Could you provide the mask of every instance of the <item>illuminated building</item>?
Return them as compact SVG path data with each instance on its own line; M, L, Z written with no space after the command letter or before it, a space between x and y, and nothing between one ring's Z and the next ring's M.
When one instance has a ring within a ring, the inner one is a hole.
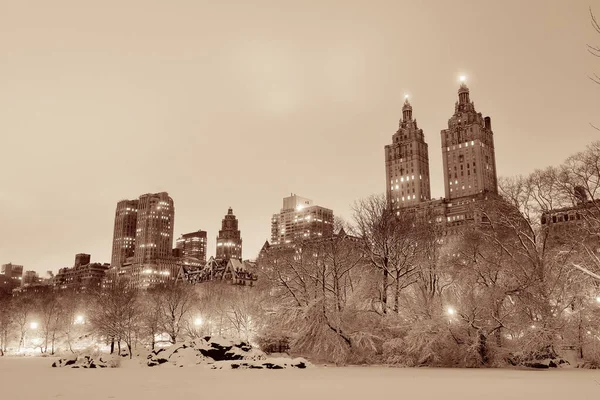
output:
M279 213L273 215L271 223L271 241L273 245L292 243L297 241L323 237L329 237L333 235L333 226L334 218L332 210L319 206L313 204L312 200L292 194L283 199L283 206Z
M490 117L483 118L482 114L477 112L469 97L469 88L464 84L464 77L458 92L459 100L455 105L455 112L448 122L448 128L441 131L441 137L445 191L445 197L450 200L485 192L492 193L497 193L497 179L494 143Z
M448 128L441 131L442 155L444 172L445 198L430 200L429 173L427 147L421 130L417 128L416 123L412 118L412 108L407 100L403 108L403 118L400 123L400 128L393 137L393 145L386 145L386 177L387 199L389 206L398 213L403 209L409 212L415 211L430 221L445 224L445 234L454 234L459 226L471 221L481 219L473 206L498 193L494 143L490 117L484 117L477 111L469 96L469 90L462 76L454 113L448 121Z
M180 257L187 259L188 258L196 259L202 264L206 264L206 255L207 235L206 231L198 230L200 231L183 234L176 242L176 248L181 250Z
M124 264L128 259L134 256L137 219L138 200L123 200L118 202L115 214L113 241L111 263L112 266L118 267Z
M18 281L20 285L20 283L22 279L23 273L23 266L21 265L17 265L10 263L6 264L1 265L0 273L5 276L5 277L14 281Z
M58 273L53 280L53 286L57 289L68 289L78 291L100 288L103 279L111 264L90 263L90 256L86 254L83 260L80 253L76 257L76 261L74 266L70 268L67 267L59 269ZM86 264L82 262L87 261Z
M216 259L219 260L242 259L242 244L241 233L238 227L238 221L231 208L231 206L222 221L222 227L218 234L216 246Z
M172 252L174 221L174 206L172 198L165 192L153 194L145 194L141 196L138 201L135 246L133 257L133 264L140 264L151 263L160 258L170 257Z
M423 130L418 128L416 119L412 118L412 107L407 97L402 109L402 118L399 123L399 128L392 138L392 144L385 146L386 168L386 192L389 206L393 209L398 209L404 207L410 207L422 202L430 200L431 196L430 190L428 145L425 141Z

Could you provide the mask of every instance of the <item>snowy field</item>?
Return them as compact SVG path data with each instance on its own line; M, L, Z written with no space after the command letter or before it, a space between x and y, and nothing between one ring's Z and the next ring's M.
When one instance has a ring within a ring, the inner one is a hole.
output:
M431 369L404 369L369 367L349 367L345 368L323 367L301 370L209 370L201 368L139 368L129 365L116 369L98 369L92 370L51 368L52 358L10 358L0 358L0 399L50 399L71 400L90 399L167 400L190 399L236 399L251 400L260 399L309 400L324 399L331 400L344 399L418 399L469 400L570 399L585 400L600 399L600 371L570 369L546 371Z

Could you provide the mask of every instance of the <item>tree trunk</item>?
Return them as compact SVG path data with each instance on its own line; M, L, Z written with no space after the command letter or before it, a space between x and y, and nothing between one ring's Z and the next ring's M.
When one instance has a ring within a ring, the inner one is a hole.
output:
M382 311L385 315L387 312L387 304L388 300L387 291L389 279L389 274L386 268L383 270L383 274L382 285L383 285L381 295Z
M399 305L400 285L399 273L400 272L396 271L395 283L394 304L394 311L397 315L399 312Z

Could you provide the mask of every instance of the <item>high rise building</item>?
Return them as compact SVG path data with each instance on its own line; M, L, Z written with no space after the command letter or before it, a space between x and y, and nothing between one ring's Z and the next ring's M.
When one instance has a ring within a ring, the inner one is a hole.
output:
M441 137L444 174L445 196L449 200L481 193L497 193L497 178L493 134L491 126L491 117L484 117L475 110L474 103L470 101L468 88L463 81L458 91L459 100L455 105L455 112L448 122L448 128L441 131Z
M21 281L23 276L23 266L21 265L17 265L10 263L6 264L1 265L0 273L6 277L7 278L16 281Z
M136 231L135 240L134 257L133 262L137 264L151 263L158 259L171 256L172 252L174 221L174 206L172 198L165 192L153 194L145 194L140 197L138 201Z
M76 254L75 259L74 267L78 267L84 265L86 265L90 263L91 258L90 254L78 253L80 254Z
M333 224L334 220L333 211L320 206L314 205L312 200L292 194L283 199L283 206L279 213L273 215L271 226L271 244L275 245L291 243L298 241L321 237L329 237L333 235Z
M388 205L393 209L414 206L431 198L429 168L428 145L425 141L423 130L418 128L416 119L412 118L412 107L407 98L402 109L402 118L399 123L399 128L392 138L392 144L385 146L386 168L386 190Z
M188 258L193 258L199 260L202 264L206 264L206 255L207 235L207 231L197 230L199 231L183 234L176 242L176 248L181 250L181 257Z
M242 244L241 233L238 227L238 221L231 207L230 207L227 214L222 221L222 227L217 237L216 258L217 260L242 259Z
M119 267L123 265L127 259L131 259L134 256L137 220L138 200L123 200L117 203L115 218L112 250L111 265L115 267Z

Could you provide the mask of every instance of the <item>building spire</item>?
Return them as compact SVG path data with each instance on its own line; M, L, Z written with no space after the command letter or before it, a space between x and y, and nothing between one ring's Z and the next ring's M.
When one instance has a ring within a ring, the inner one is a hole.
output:
M460 80L461 83L458 91L459 99L459 104L468 104L470 103L469 94L469 90L465 82L466 82L466 77L461 75Z
M408 122L412 121L412 107L408 100L408 95L405 95L405 100L404 104L402 108L403 116L403 120L404 122Z

